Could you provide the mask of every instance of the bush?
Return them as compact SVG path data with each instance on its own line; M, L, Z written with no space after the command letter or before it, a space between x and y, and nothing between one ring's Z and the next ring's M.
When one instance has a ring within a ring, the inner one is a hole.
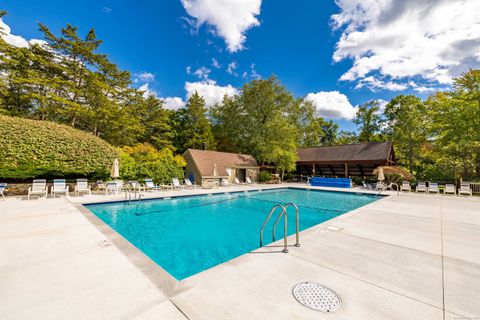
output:
M181 155L174 156L170 149L157 150L153 146L146 144L139 144L132 147L126 146L121 149L120 162L120 176L126 180L142 180L146 178L152 178L155 183L170 183L172 178L175 177L182 178L184 175L183 167L187 164Z
M24 179L41 177L45 178L60 177L70 178L77 177L93 177L98 178L108 176L113 161L118 155L117 151L106 142L93 135L67 126L45 121L25 119L0 115L0 178L9 178Z
M271 180L272 180L272 174L270 172L266 171L260 171L259 174L259 182L267 182Z
M405 180L402 176L398 174L387 173L383 175L385 176L385 179L384 181L386 184L393 183L401 184L403 180Z

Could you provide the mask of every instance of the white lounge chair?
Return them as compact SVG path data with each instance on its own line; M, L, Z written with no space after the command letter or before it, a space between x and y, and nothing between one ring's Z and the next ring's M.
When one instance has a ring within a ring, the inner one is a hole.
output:
M438 187L438 183L429 183L428 192L429 193L435 193L439 194L439 192L440 192Z
M75 192L78 197L80 194L81 193L89 193L87 194L91 195L91 186L88 185L88 179L83 179L77 179L77 182L75 188Z
M250 177L247 176L246 179L246 183L249 184L253 184L253 182Z
M387 185L382 182L381 183L380 181L376 183L375 190L383 191L387 189Z
M116 181L110 181L105 184L105 195L108 195L109 191L110 193L111 194L116 194L120 191L119 186Z
M468 195L472 196L472 189L470 188L470 184L466 183L462 183L458 192L459 195Z
M231 186L231 185L227 179L223 178L221 178L220 181L220 186L224 187L228 187Z
M0 195L1 195L3 199L5 199L4 192L7 187L7 183L0 183Z
M445 187L444 192L445 196L447 194L451 194L456 195L456 188L454 184L446 184Z
M238 185L243 185L246 183L241 182L238 177L235 177L234 179L234 183Z
M185 178L184 181L184 186L188 187L186 188L194 189L196 188L196 184L194 181L193 183L189 180L191 179Z
M99 191L105 191L106 187L105 183L103 181L99 180L96 183L96 189Z
M155 185L152 179L147 179L143 180L145 181L145 190L159 190L161 187L157 185Z
M175 189L183 189L183 185L181 185L178 178L177 177L173 177L175 178L172 178L172 188Z
M424 182L418 182L416 189L416 192L423 192L427 193L428 192L428 188L426 187L426 183Z
M409 182L410 181L402 181L401 190L402 191L406 191L411 192L411 186Z
M375 189L375 185L369 184L364 181L362 181L362 188L366 190L373 190Z
M127 183L127 187L129 191L145 191L145 187L141 185L138 181L134 180L132 181L128 181Z
M29 187L28 192L27 199L29 200L32 195L40 196L44 196L47 197L48 189L47 191L46 180L44 179L34 179L31 187Z
M53 182L53 184L51 188L51 194L54 199L57 196L55 195L60 195L62 194L66 196L68 196L69 192L69 189L67 185L66 184L66 180L64 179L54 179Z

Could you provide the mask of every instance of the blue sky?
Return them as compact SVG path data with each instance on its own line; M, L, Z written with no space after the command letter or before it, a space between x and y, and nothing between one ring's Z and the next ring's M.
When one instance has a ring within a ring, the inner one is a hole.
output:
M36 23L46 24L55 34L67 23L78 26L82 36L93 26L98 37L104 41L100 51L109 55L111 60L132 73L135 85L168 100L171 108L179 107L194 89L205 95L207 102L214 103L225 93L231 94L246 81L275 74L297 97L306 96L315 103L319 114L335 120L344 129L354 129L351 119L356 106L372 99L388 100L399 94L412 93L424 98L434 90L449 88L452 77L480 64L479 19L474 13L480 11L479 1L424 1L420 3L412 0L396 1L352 0L322 1L298 0L294 2L286 0L243 0L236 3L230 0L107 1L92 0L76 1L42 0L4 0L1 8L10 12L3 22L10 27L10 34L19 36L27 40L42 38ZM438 20L446 21L450 29L439 27Z

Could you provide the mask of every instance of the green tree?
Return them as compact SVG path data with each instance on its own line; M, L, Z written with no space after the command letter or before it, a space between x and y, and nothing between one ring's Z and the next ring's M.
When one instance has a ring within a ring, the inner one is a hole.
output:
M175 146L181 154L189 148L202 149L205 143L208 149L215 149L215 140L212 131L211 125L207 116L207 110L205 106L205 100L196 92L191 95L187 102L186 107L178 110L175 116L175 129L176 133L175 142Z
M175 133L172 124L174 113L172 110L167 110L163 108L163 102L152 95L150 95L145 99L141 99L144 101L139 101L139 113L141 120L140 120L144 129L143 134L139 139L139 142L144 142L149 143L157 149L162 149L167 148L173 151L177 151L173 145L173 141L175 137Z
M379 135L381 127L381 123L380 106L378 100L372 100L368 102L358 107L358 108L354 122L359 128L359 133L358 138L359 142L367 142L378 141L382 139Z
M384 134L393 141L395 148L396 156L398 163L407 167L412 174L419 167L422 155L422 147L427 141L428 120L426 116L426 109L420 98L412 95L400 95L391 100L386 106L384 111L385 123Z
M123 179L134 180L142 180L146 178L151 178L157 183L171 183L172 177L182 178L184 173L183 168L186 164L182 156L173 154L171 150L166 148L161 150L156 149L148 143L134 145L132 146L126 146L120 149L120 174Z
M480 124L480 70L471 70L454 80L454 90L451 92L440 92L433 95L427 100L427 109L432 124L430 128L431 142L431 160L436 168L441 168L441 173L447 174L454 179L479 178L480 154L480 136L479 132Z
M339 132L339 133L336 140L336 144L353 144L358 142L358 137L356 133L351 131L345 131L343 130Z
M224 103L213 108L212 113L215 132L220 145L225 146L230 151L252 154L260 163L271 163L275 164L279 172L290 171L295 168L297 142L301 139L301 131L298 127L302 125L303 111L300 100L295 99L291 93L274 77L262 80L255 80L243 86L238 96L224 99Z

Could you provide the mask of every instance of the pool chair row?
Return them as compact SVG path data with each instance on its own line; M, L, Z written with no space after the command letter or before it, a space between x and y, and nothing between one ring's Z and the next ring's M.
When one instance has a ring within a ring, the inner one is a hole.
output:
M415 188L415 192L419 192L440 194L442 190L444 195L448 195L446 194L457 195L455 194L462 195L472 195L472 190L469 183L462 183L458 189L458 192L455 184L446 184L443 186L439 186L439 183L429 182L427 187L427 182L419 182ZM412 191L411 184L407 181L403 181L401 187L401 191Z
M47 180L43 179L34 179L32 185L28 188L27 199L29 200L31 196L43 197L47 197L48 193ZM65 179L54 179L51 187L50 188L50 195L54 198L58 195L62 195L69 196L69 188L67 184ZM74 191L78 196L81 193L86 193L91 194L91 190L88 184L88 179L77 179Z

